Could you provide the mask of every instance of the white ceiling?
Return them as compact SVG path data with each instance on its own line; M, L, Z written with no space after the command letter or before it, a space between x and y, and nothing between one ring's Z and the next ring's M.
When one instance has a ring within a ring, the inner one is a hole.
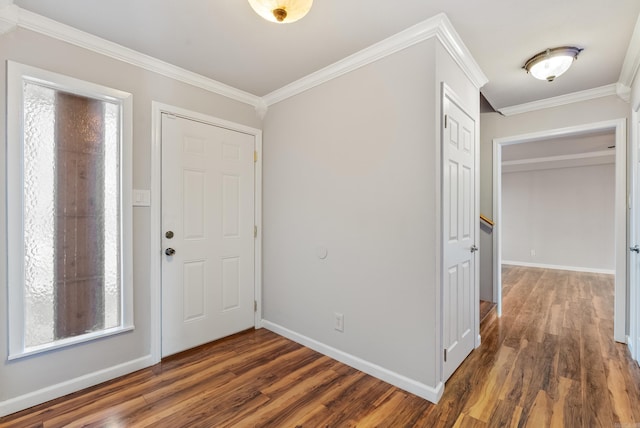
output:
M277 25L266 21L256 15L245 0L13 0L18 6L258 96L263 96L292 82L444 11L490 82L481 90L493 107L497 109L612 84L618 81L627 50L640 10L640 0L540 0L529 2L506 0L471 1L467 0L316 0L310 13L300 21L286 25ZM537 81L520 69L527 58L547 48L560 45L575 45L585 49L571 69L552 83Z

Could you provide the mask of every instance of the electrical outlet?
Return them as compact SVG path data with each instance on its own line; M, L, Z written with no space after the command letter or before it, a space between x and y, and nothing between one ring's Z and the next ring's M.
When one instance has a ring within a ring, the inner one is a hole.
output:
M335 330L340 332L344 332L344 315L341 313L336 313L338 312L334 313L335 319L335 327L334 325Z
M530 252L531 256L534 257L536 256L536 251L535 249L531 249Z

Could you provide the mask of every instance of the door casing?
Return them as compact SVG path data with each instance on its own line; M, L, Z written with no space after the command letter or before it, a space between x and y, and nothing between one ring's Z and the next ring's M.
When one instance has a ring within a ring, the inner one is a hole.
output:
M161 330L162 319L161 308L161 269L162 246L161 203L161 115L165 113L252 135L255 140L256 161L254 167L255 187L255 194L254 215L257 232L254 242L254 294L257 304L254 316L254 328L262 328L262 256L261 252L262 244L262 134L261 130L201 113L153 101L152 108L151 190L150 255L150 310L151 332L151 355L153 364L160 362L162 353L161 346L162 335Z
M630 172L629 176L630 180L629 196L631 204L630 208L629 227L629 246L640 245L640 151L640 105L637 104L633 106L630 128L629 157ZM629 252L629 331L628 344L633 359L640 363L640 254L636 254Z

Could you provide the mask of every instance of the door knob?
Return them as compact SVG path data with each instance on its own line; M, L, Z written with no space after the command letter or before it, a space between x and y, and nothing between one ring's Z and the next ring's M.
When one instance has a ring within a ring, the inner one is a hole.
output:
M636 246L630 247L630 251L638 253L640 253L640 247L638 245L634 245Z
M175 249L171 248L167 248L165 251L165 254L168 256L173 256L175 253L176 252Z
M476 253L474 252L478 251L478 247L474 244L475 245L472 245L470 249L471 253Z

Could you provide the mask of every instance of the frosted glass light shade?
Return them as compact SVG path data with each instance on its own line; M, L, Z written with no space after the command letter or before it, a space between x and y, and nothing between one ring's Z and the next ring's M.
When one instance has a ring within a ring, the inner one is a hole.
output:
M537 79L542 80L546 80L550 82L567 71L582 49L571 47L558 47L560 48L547 49L546 51L539 53L527 61L523 68L530 74Z
M294 22L302 18L308 13L312 6L313 0L249 0L249 3L255 12L267 20L276 23L281 23L281 24Z

